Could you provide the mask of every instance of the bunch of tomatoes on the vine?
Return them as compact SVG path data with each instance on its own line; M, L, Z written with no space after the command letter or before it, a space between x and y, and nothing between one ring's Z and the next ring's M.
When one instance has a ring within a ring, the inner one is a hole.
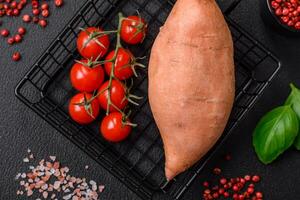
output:
M134 75L137 76L136 67L146 67L137 61L142 58L137 58L127 49L122 46L121 41L131 45L142 43L146 35L147 25L145 21L140 15L125 17L119 13L119 22L117 30L105 31L100 28L94 27L89 27L85 29L81 29L77 39L77 48L80 54L83 58L75 63L72 68L70 74L71 83L74 88L80 92L70 99L69 108L69 113L72 119L78 123L84 125L88 124L96 120L101 110L106 111L106 116L101 120L100 131L105 139L111 142L119 142L127 138L135 124L131 123L129 117L130 111L126 112L129 103L138 105L135 101L141 98L130 93L131 86L126 85L128 79L132 79ZM109 34L116 34L117 38L116 46L115 50L108 52L110 44ZM105 60L100 60L105 56Z

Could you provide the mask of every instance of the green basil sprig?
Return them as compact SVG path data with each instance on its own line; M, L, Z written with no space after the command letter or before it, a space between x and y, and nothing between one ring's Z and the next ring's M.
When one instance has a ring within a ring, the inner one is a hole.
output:
M272 110L262 117L254 131L253 138L253 142L254 148L259 158L264 164L268 164L275 160L277 157L294 144L294 146L300 151L300 133L299 135L300 127L299 129L300 123L299 124L300 116L300 90L291 84L292 91L286 101L284 106L278 107Z
M291 90L292 90L290 94L285 103L285 105L291 105L292 107L292 108L297 115L299 120L300 118L300 90L297 88L292 84L290 84ZM294 142L294 146L295 146L297 150L300 150L300 135L298 132L298 135ZM300 132L300 129L299 130Z

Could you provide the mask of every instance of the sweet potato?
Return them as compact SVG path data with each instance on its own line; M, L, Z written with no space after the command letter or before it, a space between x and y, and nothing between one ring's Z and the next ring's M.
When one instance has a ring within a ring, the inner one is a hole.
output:
M193 165L214 145L224 130L230 114L234 99L235 87L233 52L233 43L229 29L219 8L214 0L178 0L165 24L162 28L154 44L151 55L149 69L149 100L152 111L163 140L166 160L165 167L166 178L169 180Z

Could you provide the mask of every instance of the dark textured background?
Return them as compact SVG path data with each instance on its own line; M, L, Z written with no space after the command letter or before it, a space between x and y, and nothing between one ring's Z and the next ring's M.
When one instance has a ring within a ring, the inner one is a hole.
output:
M64 7L52 11L46 31L32 24L26 25L28 33L21 44L11 47L7 45L4 39L0 37L0 66L1 70L0 77L0 103L1 107L0 122L0 200L17 200L16 192L18 185L14 178L17 172L25 168L22 160L28 148L32 149L38 159L43 158L52 154L57 156L60 161L71 168L71 173L77 176L90 178L107 186L100 199L140 199L81 151L20 102L14 95L14 87L43 51L56 36L84 1L78 0L69 0ZM251 143L251 133L259 118L267 111L283 102L289 92L288 83L293 81L300 86L300 53L299 49L300 39L283 36L268 28L264 25L259 13L259 0L242 0L242 2L234 12L232 16L237 22L278 56L282 63L282 68L271 84L248 115L230 137L214 159L208 165L182 199L201 199L202 186L201 181L208 179L217 179L209 174L214 166L222 167L225 176L238 176L248 174L261 174L263 181L258 186L265 194L265 200L295 200L300 199L300 153L295 150L290 150L269 166L262 165L255 156ZM16 31L17 27L22 24L21 18L13 19L5 18L3 27L10 27L11 31ZM16 50L20 50L23 56L22 61L16 63L11 61L11 55ZM231 152L233 159L225 163L221 157L226 152ZM83 170L85 165L91 166L88 171Z

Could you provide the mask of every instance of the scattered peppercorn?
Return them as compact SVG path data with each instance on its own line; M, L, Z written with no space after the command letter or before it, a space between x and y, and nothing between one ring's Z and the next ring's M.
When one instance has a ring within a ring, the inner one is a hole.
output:
M10 37L9 39L8 37L7 43L10 45L14 44L15 40L14 41L14 37Z
M14 37L14 41L17 43L20 43L22 40L22 36L20 34L16 34Z
M221 169L219 168L214 168L213 171L214 174L217 175L221 174Z
M7 29L2 29L0 33L2 35L0 36L7 37L9 34L9 30Z
M15 52L12 57L13 60L15 61L19 61L21 58L21 56L19 52Z
M18 29L18 33L21 35L25 35L26 31L27 30L23 27L19 27Z
M42 10L42 11L41 15L46 18L49 16L49 10Z
M28 23L32 20L31 19L30 15L26 14L24 15L23 16L23 21L27 23Z
M222 199L226 198L236 200L263 200L263 194L262 192L256 191L255 186L256 183L260 182L260 176L256 175L250 176L252 175L246 175L242 177L235 177L227 178L223 177L218 179L218 185L211 187L208 181L203 182L204 190L202 195L204 200L211 200ZM212 170L213 174L215 174L220 175L222 171L220 168L217 167ZM225 159L225 160L229 160L226 157L225 155ZM279 1L281 0L277 0L275 1Z
M62 1L64 0L55 0L55 6L60 7L62 6L64 2Z
M39 22L38 22L40 26L44 28L45 27L47 26L47 21L44 19L40 19Z
M49 9L49 5L47 3L43 3L41 6L41 9L44 10L48 10Z

